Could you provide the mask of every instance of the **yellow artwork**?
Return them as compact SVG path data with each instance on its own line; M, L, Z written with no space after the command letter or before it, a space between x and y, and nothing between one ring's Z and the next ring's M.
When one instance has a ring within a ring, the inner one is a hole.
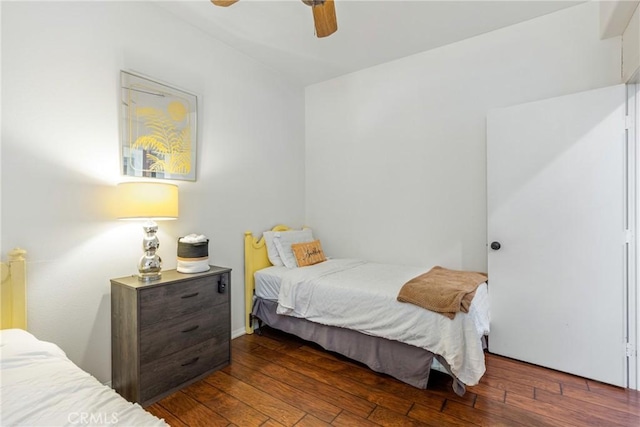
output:
M122 128L122 171L124 175L143 177L188 180L195 181L196 151L197 96L188 93L128 72L121 71L123 124Z

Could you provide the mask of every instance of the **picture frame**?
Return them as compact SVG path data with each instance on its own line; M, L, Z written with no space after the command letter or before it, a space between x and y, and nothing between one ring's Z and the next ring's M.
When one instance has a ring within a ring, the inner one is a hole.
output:
M130 71L120 70L121 92L121 132L120 143L121 171L123 175L135 177L196 181L197 149L197 95Z

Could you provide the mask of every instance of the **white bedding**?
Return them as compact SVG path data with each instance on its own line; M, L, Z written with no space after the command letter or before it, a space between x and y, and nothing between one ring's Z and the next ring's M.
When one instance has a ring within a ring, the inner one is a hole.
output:
M489 314L487 284L480 285L472 302L469 313L459 313L452 319L411 304L398 302L396 297L403 284L430 269L374 263L358 260L334 259L311 266L293 269L268 268L268 275L280 277L278 300L278 314L300 317L321 324L347 328L371 335L399 341L429 350L444 357L455 376L467 385L475 385L485 372L484 355L480 337L489 333ZM272 294L275 280L272 276L270 283L261 293ZM270 281L260 280L264 284ZM256 287L256 295L260 296Z
M148 413L138 405L127 401L110 388L104 385L70 361L59 347L49 342L40 341L28 332L18 329L0 330L0 391L1 401L0 426L96 426L100 425L145 426L168 426L165 422Z
M278 301L279 292L283 276L291 269L283 266L272 266L257 271L254 275L255 279L255 295L263 299L274 301Z

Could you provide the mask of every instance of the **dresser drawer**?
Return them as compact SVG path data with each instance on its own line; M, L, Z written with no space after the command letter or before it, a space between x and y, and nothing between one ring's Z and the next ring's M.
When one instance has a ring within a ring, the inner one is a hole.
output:
M218 293L218 281L228 281L228 273L205 277L167 286L159 286L148 289L140 290L140 324L143 328L159 321L171 319L187 314L196 312L217 305L227 303L229 299L229 292Z
M141 401L143 402L182 384L187 381L212 370L217 369L229 363L230 348L229 337L225 334L188 348L158 360L142 365L140 381L141 389Z
M230 336L229 315L229 304L219 305L219 306L168 320L155 323L141 329L140 340L140 356L142 365L152 361L220 335Z

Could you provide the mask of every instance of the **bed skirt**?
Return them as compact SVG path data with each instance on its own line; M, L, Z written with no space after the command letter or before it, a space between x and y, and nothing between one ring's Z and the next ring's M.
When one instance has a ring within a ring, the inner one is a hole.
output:
M363 334L354 330L314 323L305 319L276 314L277 302L256 298L253 306L252 315L271 327L295 335L301 338L318 344L327 350L335 352L366 365L374 371L386 374L406 383L418 388L426 389L434 357L444 367L453 379L452 386L454 392L461 397L465 392L465 385L452 374L446 361L441 357L423 349L400 342Z

